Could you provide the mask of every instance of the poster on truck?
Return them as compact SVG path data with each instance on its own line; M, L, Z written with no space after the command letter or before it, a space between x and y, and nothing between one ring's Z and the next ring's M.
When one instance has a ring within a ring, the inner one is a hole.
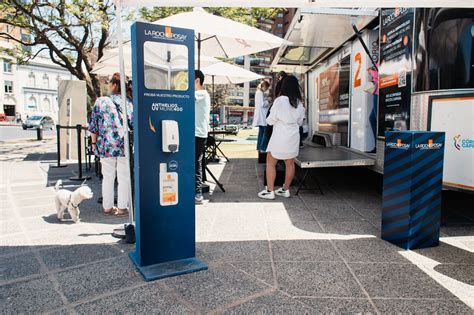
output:
M340 145L347 146L348 138L349 104L350 62L349 57L341 60L341 61L331 65L320 74L319 79L319 130L321 131L340 134L341 141Z
M474 94L465 94L465 95L431 96L429 103L429 116L428 129L432 131L444 131L446 135L445 162L443 177L443 186L457 189L474 191Z
M385 131L392 131L409 130L410 114L411 82L413 37L414 8L392 8L392 9L381 9L380 48L379 83L379 112L378 135L383 138Z

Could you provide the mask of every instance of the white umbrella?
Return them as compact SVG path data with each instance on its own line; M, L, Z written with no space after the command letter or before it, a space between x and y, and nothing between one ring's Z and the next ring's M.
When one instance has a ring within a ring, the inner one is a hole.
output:
M223 62L219 62L203 68L200 70L207 76L211 76L212 92L212 106L211 111L213 112L216 106L215 101L215 97L214 84L238 84L251 81L257 80L263 78L263 76L245 69L241 67L227 63ZM213 122L212 126L214 131L215 126L214 119L214 114L212 116Z
M263 76L245 69L241 67L224 62L218 62L204 67L201 69L204 74L213 78L213 84L238 84L255 80L264 78Z
M189 29L194 29L196 38L198 55L202 52L203 55L218 57L233 58L239 56L247 55L279 47L284 44L287 45L291 44L283 39L274 35L256 28L231 20L205 12L202 8L194 8L193 12L186 12L167 17L154 22L156 24ZM198 58L198 69L200 69L200 61Z
M118 48L104 50L104 54L100 60L95 64L91 73L99 75L110 75L118 71L119 59ZM127 76L132 76L132 68L131 49L130 42L123 46L124 54L124 62L125 72ZM219 62L219 60L215 58L207 56L201 56L201 62L203 66L208 66ZM160 67L152 61L154 59L145 59L145 63L150 65L154 63L154 66ZM187 68L187 64L185 59L181 59L181 64ZM195 62L196 64L199 56L195 55ZM176 67L177 67L178 61L175 60Z

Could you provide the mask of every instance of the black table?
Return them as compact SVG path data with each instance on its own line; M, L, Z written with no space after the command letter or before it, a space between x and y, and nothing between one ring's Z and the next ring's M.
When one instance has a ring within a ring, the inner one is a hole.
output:
M219 152L229 163L230 161L229 159L220 148L220 144L224 142L236 142L232 139L225 139L225 135L233 135L235 134L231 131L219 130L209 131L206 146L206 153L208 161L218 161L219 155L216 153Z

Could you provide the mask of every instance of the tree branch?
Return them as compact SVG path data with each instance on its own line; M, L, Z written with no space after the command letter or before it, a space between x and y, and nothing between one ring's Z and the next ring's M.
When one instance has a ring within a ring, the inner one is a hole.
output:
M0 33L0 37L3 38L12 40L22 45L27 46L34 46L38 44L43 44L43 43L37 40L31 43L28 43L18 39L14 37L7 33L1 32Z

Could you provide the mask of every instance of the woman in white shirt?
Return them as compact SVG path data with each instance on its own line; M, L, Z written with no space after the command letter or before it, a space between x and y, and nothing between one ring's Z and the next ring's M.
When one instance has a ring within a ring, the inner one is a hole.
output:
M259 193L257 196L263 199L275 199L275 195L281 196L286 198L290 197L289 189L295 173L295 158L299 153L299 143L300 139L299 128L303 123L305 111L301 101L302 99L300 87L297 78L291 74L283 80L279 98L275 99L270 114L266 120L269 125L273 125L273 131L267 149L267 164L266 168L267 184L267 188ZM278 160L284 160L286 168L284 188L283 186L274 192L274 184L276 176L276 165Z
M258 129L257 150L261 152L264 152L266 148L264 147L265 143L264 134L265 136L265 128L267 124L266 119L267 114L269 106L269 102L265 98L264 93L268 90L269 86L269 81L263 81L257 86L257 90L255 94L255 105L253 121L252 125L255 127L258 126L259 130Z

